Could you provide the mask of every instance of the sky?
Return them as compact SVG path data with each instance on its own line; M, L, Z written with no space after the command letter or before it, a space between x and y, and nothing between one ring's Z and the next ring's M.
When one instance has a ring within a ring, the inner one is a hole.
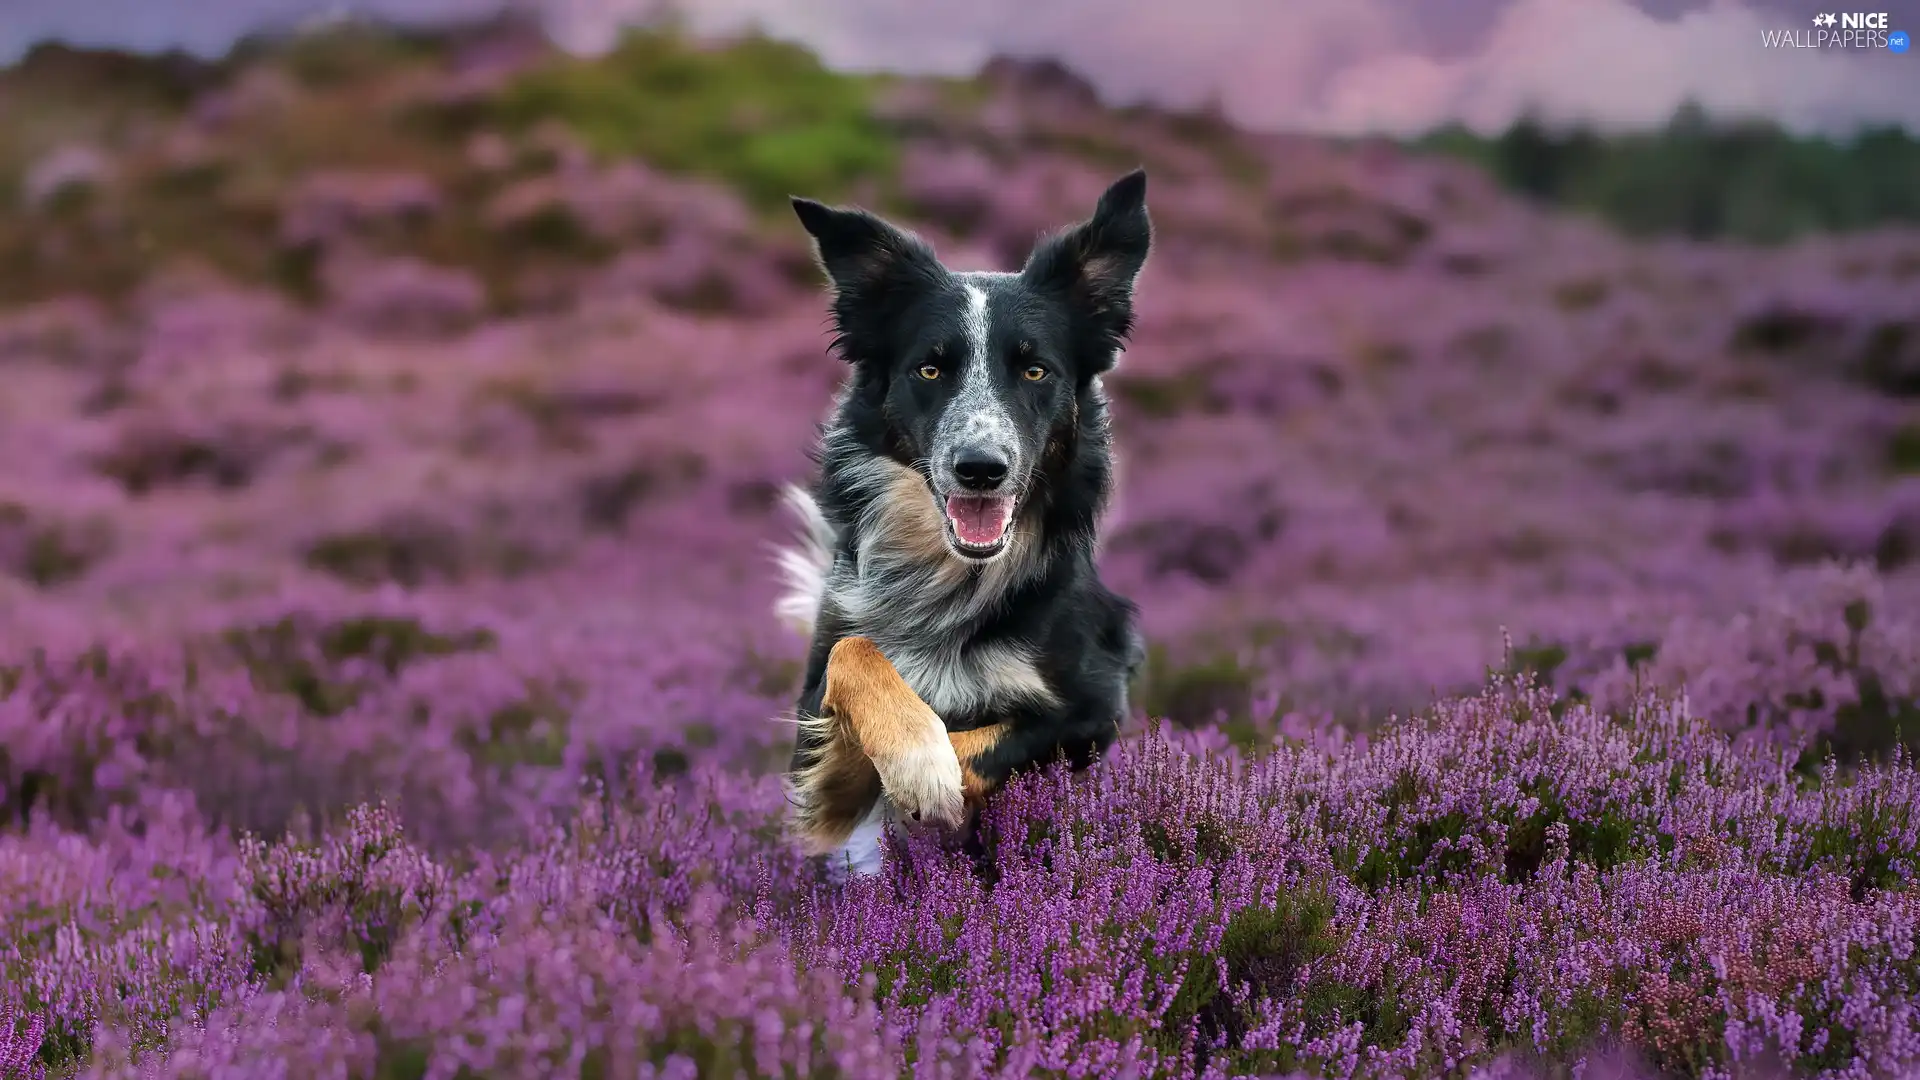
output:
M1151 100L1178 107L1216 99L1235 120L1255 128L1338 133L1417 133L1451 121L1496 131L1524 112L1616 130L1658 124L1689 98L1719 116L1766 116L1798 131L1843 133L1861 124L1898 123L1920 134L1920 51L1869 47L1765 48L1763 31L1815 32L1812 19L1843 0L953 0L678 0L685 18L700 31L723 33L750 24L809 45L835 67L964 75L995 54L1055 57L1084 74L1113 103ZM495 11L502 0L60 0L0 0L0 62L41 40L216 53L247 31L350 11L426 21ZM661 0L514 0L537 9L562 45L588 53L605 47L624 24L649 14ZM1865 0L1897 30L1920 31L1920 0Z

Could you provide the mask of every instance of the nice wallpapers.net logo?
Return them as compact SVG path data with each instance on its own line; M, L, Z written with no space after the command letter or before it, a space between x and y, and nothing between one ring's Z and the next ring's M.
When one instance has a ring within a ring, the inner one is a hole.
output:
M1908 31L1891 28L1887 12L1824 12L1812 16L1809 28L1787 28L1763 31L1763 46L1769 48L1874 48L1896 53L1906 53L1912 44Z

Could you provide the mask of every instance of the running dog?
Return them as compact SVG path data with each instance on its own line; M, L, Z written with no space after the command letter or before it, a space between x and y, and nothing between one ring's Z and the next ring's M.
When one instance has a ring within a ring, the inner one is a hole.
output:
M798 832L813 854L836 852L858 873L878 870L883 823L905 816L957 825L1013 772L1064 758L1078 769L1098 759L1113 742L1128 711L1128 685L1145 656L1134 603L1105 588L1094 566L1099 524L1114 485L1109 410L1101 383L1133 330L1133 287L1152 245L1144 170L1114 181L1086 220L1041 240L1018 273L951 271L926 242L870 213L795 197L791 202L830 283L834 350L851 368L812 456L820 471L811 491L789 486L784 496L804 526L801 546L780 553L788 590L775 610L812 638L796 712L800 727L788 779Z

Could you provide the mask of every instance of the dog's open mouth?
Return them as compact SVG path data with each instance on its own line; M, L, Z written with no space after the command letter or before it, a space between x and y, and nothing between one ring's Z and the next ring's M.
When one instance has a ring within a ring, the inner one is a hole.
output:
M1015 502L1012 498L952 495L947 497L944 504L947 525L957 550L963 554L975 557L986 557L997 553L1005 544L1012 517Z

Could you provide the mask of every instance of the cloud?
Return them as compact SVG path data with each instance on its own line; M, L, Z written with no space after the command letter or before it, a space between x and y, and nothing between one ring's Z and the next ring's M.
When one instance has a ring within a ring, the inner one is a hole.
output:
M1444 12L1427 0L975 0L963 4L902 0L678 0L693 28L724 33L751 24L810 46L836 67L942 74L970 73L994 53L1055 56L1085 74L1115 103L1152 99L1182 107L1216 97L1231 116L1251 126L1342 133L1421 131L1455 119L1486 130L1503 126L1526 109L1614 128L1659 123L1690 97L1717 113L1769 115L1797 129L1835 130L1866 122L1900 122L1920 132L1920 61L1879 50L1770 50L1761 48L1761 30L1806 27L1800 0L1765 0L1766 9L1724 0L1586 0L1445 0ZM265 24L287 24L344 8L420 21L497 10L502 0L95 0L0 0L10 11L0 22L0 60L52 35L81 43L221 50L236 36ZM625 25L655 13L664 0L513 0L539 9L563 46L589 52L607 47ZM1894 16L1920 28L1920 0L1882 0L1911 8Z
M1804 30L1801 21L1725 2L1662 21L1620 0L1516 0L1497 21L1479 51L1447 63L1409 53L1375 58L1341 71L1323 92L1317 119L1299 112L1248 119L1285 123L1290 120L1335 131L1378 128L1396 132L1419 131L1453 119L1485 131L1503 127L1525 110L1558 120L1585 120L1610 129L1660 123L1687 99L1695 100L1716 116L1769 116L1796 130L1834 129L1862 122L1896 122L1920 132L1920 83L1905 59L1873 48L1769 49L1762 46L1763 31Z
M291 26L352 11L362 11L397 20L431 22L499 9L501 0L371 0L357 3L344 0L0 0L0 62L9 62L36 43L54 38L74 45L159 50L177 48L203 55L222 54L237 38L260 29Z
M972 70L992 52L1055 56L1088 76L1110 100L1192 105L1215 95L1230 115L1249 126L1344 134L1421 132L1453 120L1495 131L1525 112L1613 129L1659 124L1690 99L1717 115L1771 117L1796 130L1842 130L1860 123L1900 123L1920 132L1920 94L1909 58L1871 49L1763 49L1762 30L1800 29L1806 20L1778 5L1765 10L1726 0L1659 18L1628 0L1511 0L1495 14L1477 46L1440 58L1431 50L1432 27L1418 25L1404 0L1114 0L1095 6L1072 0L978 0L966 5L912 5L893 0L688 0L694 24L711 32L755 22L772 33L805 42L838 67L955 73Z
M1185 0L1110 0L1094 6L1078 0L981 0L955 5L912 5L893 0L693 0L688 6L696 25L715 30L755 20L770 32L807 42L831 63L845 67L966 73L994 53L1054 57L1092 78L1108 98L1122 103L1150 98L1174 105L1196 105L1211 95L1237 101L1304 98L1344 66L1387 49L1409 47L1407 21L1382 0Z

